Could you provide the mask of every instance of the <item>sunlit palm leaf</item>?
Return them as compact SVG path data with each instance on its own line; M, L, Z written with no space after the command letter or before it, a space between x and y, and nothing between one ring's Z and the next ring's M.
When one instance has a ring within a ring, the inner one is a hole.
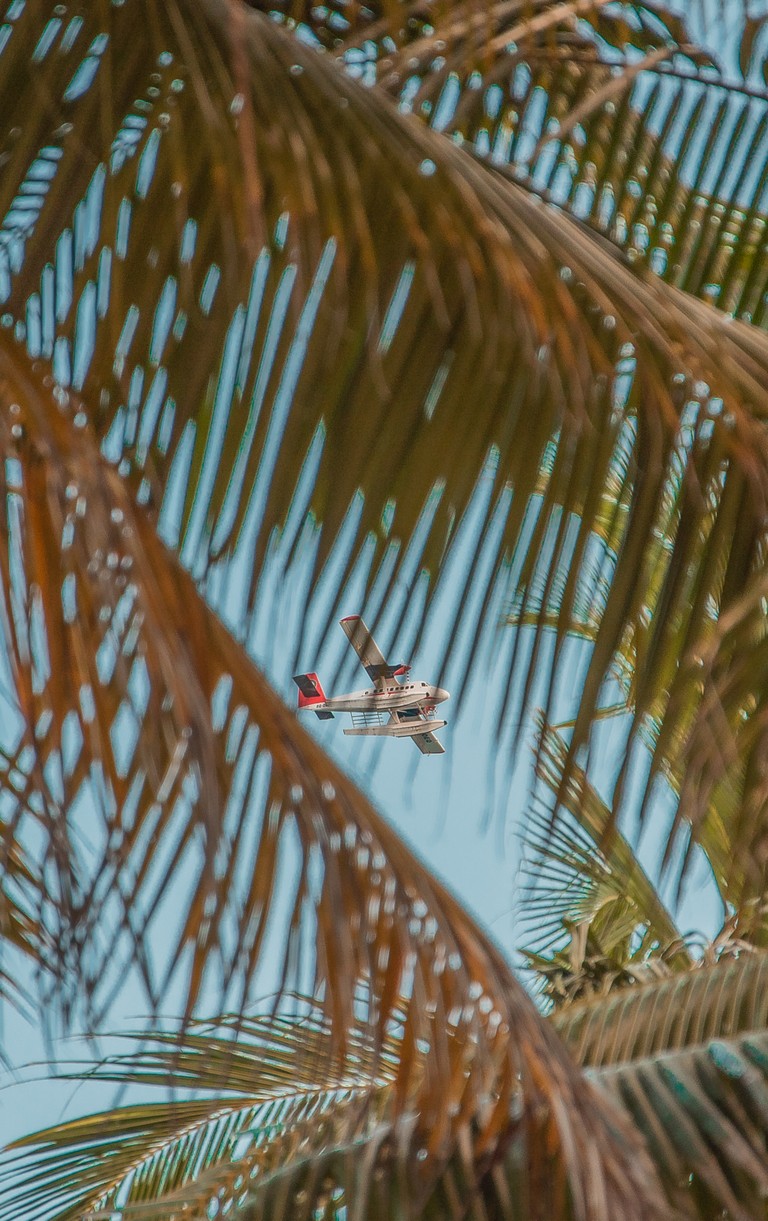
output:
M664 946L679 940L679 931L659 897L657 890L641 866L632 847L613 824L612 812L596 791L580 768L574 768L568 783L563 790L562 778L568 756L568 747L561 733L543 724L537 760L537 775L553 798L559 797L578 828L597 854L593 881L604 880L607 875L612 875L622 894L631 901L638 915L638 922L653 931ZM530 834L540 852L547 854L546 822L552 820L551 809L542 808L532 823ZM585 858L574 873L589 879L589 868ZM539 921L543 915L541 910L538 914Z
M755 869L745 873L742 860L734 857L731 845L743 818L738 783L743 783L745 768L737 766L714 787L707 814L698 831L698 842L708 861L723 904L729 906L752 927L752 936L758 940L763 936L761 908L765 891L763 875ZM579 766L573 769L567 784L563 785L569 754L567 742L557 730L544 725L537 748L537 775L561 806L583 829L599 852L629 854L619 869L632 868L633 852L616 830L613 812L599 797ZM615 672L624 697L604 710L604 717L629 716L632 710L635 668L634 638L630 636L627 651L617 657ZM684 727L668 755L670 762L663 767L663 775L673 795L681 794L685 765L685 732ZM657 753L662 724L658 718L650 714L640 727L640 739L650 754ZM588 639L593 627L588 621L574 624L573 630L578 636ZM585 883L592 872L585 855L574 877L574 883L583 872ZM641 900L640 907L648 911L647 902L658 902L654 886L650 886L647 900ZM599 854L594 863L597 872L592 880L596 882L602 871ZM548 848L540 836L540 852L546 857ZM647 624L650 620L650 613L646 608L641 616Z
M768 1148L768 960L764 954L746 953L739 959L729 959L670 979L630 989L562 1011L552 1020L582 1063L591 1066L593 1079L625 1108L644 1137L666 1183L670 1199L683 1216L710 1218L721 1209L743 1221L762 1215L768 1184L765 1155Z
M179 973L188 1014L213 968L239 1008L256 988L309 989L330 1025L334 1054L345 1054L352 1030L362 1021L374 1041L384 1038L393 1019L402 1026L392 1103L394 1122L411 1109L419 1119L399 1153L408 1163L425 1148L427 1181L461 1136L471 1158L505 1147L512 1126L524 1149L522 1178L537 1182L546 1158L547 1182L530 1215L542 1216L567 1195L575 1217L607 1215L616 1207L638 1217L653 1213L654 1186L626 1176L626 1152L498 953L303 730L209 608L103 455L77 396L48 388L11 339L0 336L3 444L9 472L8 529L1 537L9 652L26 733L45 764L33 780L53 806L46 827L60 825L59 803L66 806L70 856L56 860L61 890L71 889L60 916L80 952L95 1006L127 963L137 960L152 998ZM174 919L169 961L157 964L147 953L155 928ZM108 921L107 896L118 894L123 905L117 922ZM91 855L76 852L80 825L89 832ZM106 942L99 922L103 911L115 938ZM594 1142L596 1161L581 1155L582 1141ZM95 758L103 767L92 780L84 769ZM170 887L186 874L189 890ZM163 859L154 843L170 839Z
M586 543L584 561L576 582L566 633L592 643L596 642L611 587L612 571L626 537L634 485L628 468L629 454L621 451L616 455L615 466L608 474L599 505L590 515L591 536ZM638 651L642 652L668 572L673 550L672 543L679 519L685 467L681 461L673 464L669 478L662 489L657 521L647 547L643 577L643 595L611 663L611 678L619 684L619 697L627 711L634 707ZM560 607L571 576L571 554L567 545L562 548L558 569L552 574L551 545L558 530L574 538L580 527L584 508L574 505L569 514L553 513L537 559L533 562L527 584L519 583L506 615L506 621L514 627L564 632ZM641 727L646 742L654 748L658 735L658 722L652 718ZM552 468L545 464L533 499L544 496ZM599 710L600 718L616 714L615 699L613 703ZM712 521L705 519L702 541L706 539Z

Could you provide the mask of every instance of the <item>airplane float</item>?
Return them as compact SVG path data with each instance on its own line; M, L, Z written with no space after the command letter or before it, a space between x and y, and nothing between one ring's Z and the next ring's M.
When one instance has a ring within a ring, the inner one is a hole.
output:
M441 754L445 751L434 732L447 724L433 717L436 705L449 699L449 692L434 685L410 680L410 665L388 665L360 616L350 616L341 620L340 624L373 684L371 688L327 698L316 672L293 676L298 689L298 708L312 710L320 719L330 719L338 712L349 712L352 717L352 727L343 729L344 735L410 737L423 754Z

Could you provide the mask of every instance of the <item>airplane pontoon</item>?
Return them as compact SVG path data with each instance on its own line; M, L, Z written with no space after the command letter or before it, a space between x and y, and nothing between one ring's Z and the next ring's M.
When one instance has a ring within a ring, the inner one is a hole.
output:
M293 678L299 690L298 708L312 710L320 719L331 719L335 713L350 712L353 727L344 729L344 735L410 737L423 754L444 754L444 748L435 735L435 731L445 726L447 721L433 718L436 705L449 699L449 693L436 685L410 680L410 665L388 665L360 616L350 616L339 621L373 685L368 689L330 697L326 696L316 672L298 675Z

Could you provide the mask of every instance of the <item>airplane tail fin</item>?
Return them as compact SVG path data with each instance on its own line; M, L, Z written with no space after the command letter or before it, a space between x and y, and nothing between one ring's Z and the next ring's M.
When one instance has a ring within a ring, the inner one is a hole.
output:
M311 708L315 705L325 703L326 696L316 672L294 676L293 680L298 688L298 709ZM323 709L316 709L316 715L322 719L331 719L333 714Z

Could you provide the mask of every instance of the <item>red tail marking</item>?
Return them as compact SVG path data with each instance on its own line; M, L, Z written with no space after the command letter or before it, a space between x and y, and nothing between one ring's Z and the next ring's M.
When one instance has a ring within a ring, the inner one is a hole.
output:
M301 677L309 681L307 685L311 684L316 689L316 694L308 695L302 688L305 684L299 685L298 700L298 708L310 707L319 703L325 702L326 698L322 685L316 673L309 673Z

